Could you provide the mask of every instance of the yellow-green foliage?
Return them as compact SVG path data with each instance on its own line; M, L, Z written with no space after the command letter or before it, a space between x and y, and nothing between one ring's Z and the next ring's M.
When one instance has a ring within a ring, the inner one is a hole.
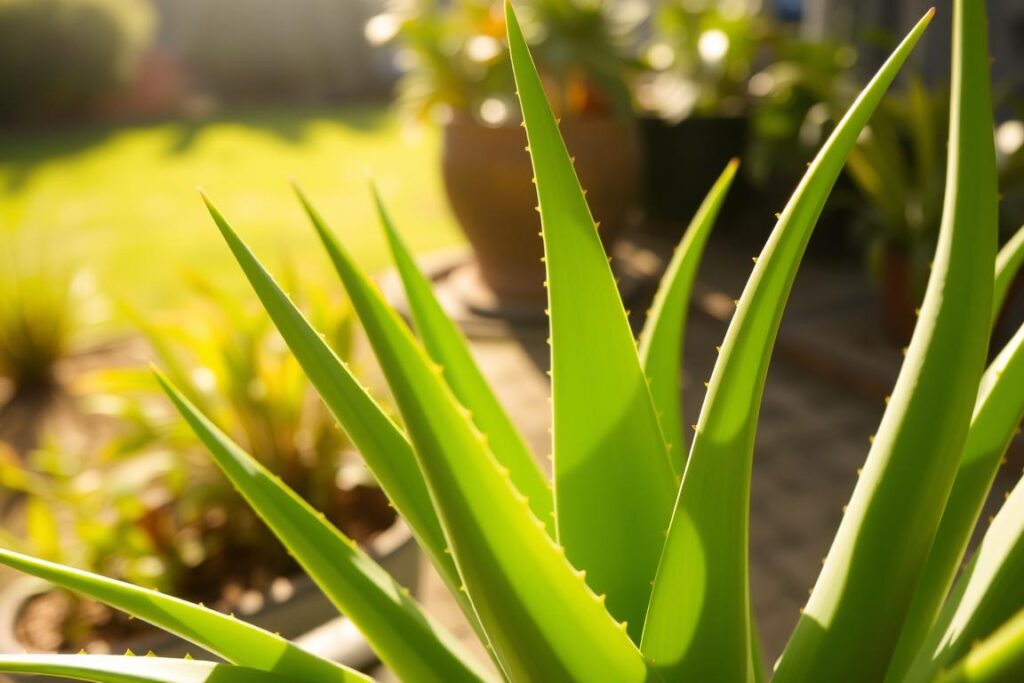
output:
M93 295L91 278L84 272L77 273L67 260L56 258L53 234L46 231L14 230L0 230L0 376L13 384L15 390L30 390L56 381L56 371L59 363L85 341L82 333L87 324L96 321L104 306L102 299Z
M750 682L764 680L751 616L747 548L751 464L760 398L782 313L810 234L850 149L933 15L928 12L869 84L812 163L759 256L726 335L686 462L663 435L679 433L677 402L647 385L680 376L651 340L636 346L593 222L511 6L506 5L509 43L536 178L546 253L553 368L554 475L550 493L476 370L459 332L444 321L386 214L381 217L411 300L420 340L389 305L304 195L299 195L352 301L402 414L402 428L389 419L273 281L220 213L209 205L216 224L275 324L454 592L494 662L490 670L471 661L380 569L217 429L166 380L159 380L226 474L399 677L407 681ZM976 0L955 1L950 153L943 226L927 295L907 358L841 527L797 628L773 675L778 681L1017 681L1024 665L1024 583L1024 484L1009 497L962 578L949 585L1003 450L1024 410L1022 331L983 376L996 274L996 196L984 6ZM295 651L267 634L179 601L2 550L0 561L119 606L198 643L236 665L261 671L268 681L359 680L360 674ZM244 676L237 667L172 669L162 660L0 656L0 670L65 673L101 681L233 680ZM731 168L695 220L652 312L648 334L679 340L693 269Z

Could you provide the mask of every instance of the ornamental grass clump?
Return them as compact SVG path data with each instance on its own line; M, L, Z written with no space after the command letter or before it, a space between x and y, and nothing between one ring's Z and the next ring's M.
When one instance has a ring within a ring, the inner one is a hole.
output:
M406 681L758 681L764 679L751 612L747 542L751 464L760 397L783 309L816 219L855 141L933 15L925 15L861 94L812 163L757 259L720 350L688 454L683 448L677 397L683 314L700 252L736 167L730 164L702 207L673 259L638 347L633 339L609 264L511 7L506 7L509 43L536 179L545 248L551 329L554 477L548 481L492 393L376 197L386 235L407 293L418 339L352 259L305 196L299 194L364 326L402 416L401 426L389 418L302 316L209 201L213 218L274 323L450 588L494 661L491 668L477 663L367 556L224 435L161 376L163 387L227 475L340 610L356 623L385 663ZM1024 328L985 370L993 303L1007 278L996 274L996 190L984 4L976 0L954 2L952 117L945 211L927 293L901 373L820 577L772 677L777 681L1018 681L1024 662L1024 548L1024 485L1014 489L963 572L955 577L971 530L1024 406ZM1 671L51 673L102 681L341 681L367 678L241 621L150 591L5 551L1 562L86 594L173 631L229 663L92 656L2 656Z

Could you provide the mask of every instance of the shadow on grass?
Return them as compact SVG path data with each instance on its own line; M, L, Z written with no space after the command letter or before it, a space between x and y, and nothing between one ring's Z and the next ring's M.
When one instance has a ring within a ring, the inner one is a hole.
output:
M184 155L190 152L203 131L214 126L238 126L272 136L282 141L296 145L303 144L311 126L317 123L331 123L352 131L373 132L387 125L388 111L386 104L369 102L339 105L255 105L230 109L209 118L197 119L174 119L117 125L107 124L72 124L42 128L25 127L0 129L0 168L7 167L11 171L8 180L0 186L0 191L12 193L22 190L39 166L70 158L108 143L115 135L169 127L174 137L167 149L167 155Z
M256 107L232 111L206 120L184 120L175 122L177 139L168 151L173 154L184 154L189 152L202 131L212 125L236 125L272 135L283 141L295 144L303 144L310 125L319 122L330 122L351 130L363 132L376 131L386 125L387 109L383 104L363 104L343 106L328 106Z

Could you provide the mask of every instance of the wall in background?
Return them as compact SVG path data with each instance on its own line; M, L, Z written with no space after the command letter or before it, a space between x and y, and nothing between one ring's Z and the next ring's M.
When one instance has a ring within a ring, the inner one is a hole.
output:
M869 41L862 50L862 68L867 72L873 71L886 55L890 46L882 43L886 38L893 39L902 36L929 7L935 6L939 9L931 28L915 52L913 59L921 71L931 78L944 81L948 78L949 36L951 21L951 3L934 0L803 0L805 30L811 35L840 35L863 45L863 41ZM1019 0L988 0L991 51L995 60L993 67L994 82L998 86L1010 87L1019 95L1024 96L1024 3Z

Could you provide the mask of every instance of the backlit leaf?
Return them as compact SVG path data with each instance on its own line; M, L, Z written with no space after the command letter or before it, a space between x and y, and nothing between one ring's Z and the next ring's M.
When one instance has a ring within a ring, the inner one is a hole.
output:
M989 336L997 222L997 195L984 2L956 0L954 7L953 55L949 155L942 224L933 267L915 331L898 379L859 480L809 602L780 661L775 678L781 683L832 678L842 671L841 681L882 680L907 616L916 585L922 573L960 462L985 360Z

